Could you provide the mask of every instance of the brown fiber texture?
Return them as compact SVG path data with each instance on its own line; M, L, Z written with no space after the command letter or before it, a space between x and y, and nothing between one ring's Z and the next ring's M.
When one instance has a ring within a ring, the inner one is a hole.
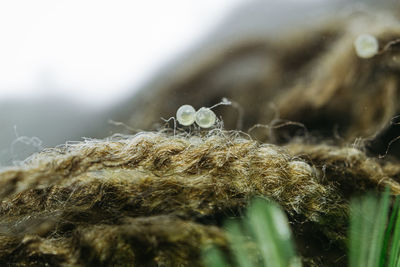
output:
M325 261L335 260L344 254L348 203L349 196L390 186L394 194L399 194L398 165L384 166L356 149L321 146L293 145L286 148L260 143L241 136L237 133L215 131L212 135L184 137L152 133L116 137L105 140L91 140L43 152L30 159L22 166L8 169L0 173L2 203L0 211L0 263L28 265L35 264L47 264L154 266L201 265L199 254L202 247L208 244L216 244L225 248L226 240L221 225L222 220L230 216L238 216L253 196L264 195L276 201L284 208L292 222L305 259L326 257ZM330 241L335 248L325 251L316 245L317 239Z
M400 194L400 163L397 142L390 142L400 135L396 117L399 112L399 60L397 40L400 36L400 22L390 14L356 12L320 22L273 40L248 42L234 47L195 71L164 84L139 93L131 103L133 110L127 110L124 122L134 128L149 129L134 135L117 134L103 140L87 140L45 150L32 156L18 166L0 170L0 266L202 266L201 249L213 244L230 253L223 225L227 218L240 218L252 198L260 195L278 202L288 216L298 250L306 266L346 266L349 199L370 191L379 192L388 186L394 196ZM225 124L209 130L160 128L156 131L149 131L161 118L172 116L181 104L191 104L197 107L215 105L223 96L233 100L233 105L216 107L215 111ZM366 31L377 37L381 48L379 54L370 59L357 58L352 44L357 35ZM237 76L237 66L242 66L243 75Z

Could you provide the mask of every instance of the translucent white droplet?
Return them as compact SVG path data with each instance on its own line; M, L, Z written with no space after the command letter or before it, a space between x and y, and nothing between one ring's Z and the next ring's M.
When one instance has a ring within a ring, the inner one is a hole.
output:
M370 58L374 56L378 53L379 45L378 41L377 40L374 36L367 34L362 34L358 36L354 42L354 45L357 55L362 58Z
M178 121L181 125L188 126L194 123L195 119L196 110L190 105L183 105L177 110L176 117Z
M216 116L214 112L209 108L202 107L197 111L195 116L195 120L198 125L203 128L209 128L215 124L216 120Z

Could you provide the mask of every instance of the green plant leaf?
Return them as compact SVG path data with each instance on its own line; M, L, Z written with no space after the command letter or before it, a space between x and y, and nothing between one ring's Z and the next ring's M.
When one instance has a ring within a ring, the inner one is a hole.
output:
M225 224L225 227L236 266L241 267L255 267L259 266L272 267L298 267L302 266L300 258L296 255L290 230L288 221L285 214L278 205L264 198L256 198L250 204L245 217L239 221L230 221ZM205 261L207 266L226 266L226 262L222 256L214 251Z

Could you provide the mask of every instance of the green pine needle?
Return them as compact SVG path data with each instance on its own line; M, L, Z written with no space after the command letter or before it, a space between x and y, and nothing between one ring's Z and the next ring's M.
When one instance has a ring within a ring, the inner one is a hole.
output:
M350 267L399 267L400 233L399 198L394 202L390 218L388 221L390 206L389 190L386 190L382 197L378 198L370 195L360 199L356 199L351 202L350 227L349 246L349 253Z
M389 258L388 262L389 262L388 266L391 267L400 267L400 200L399 195L396 199L390 220L390 223L388 228L388 232L393 234L392 235L392 242L391 242ZM392 222L394 222L394 226L391 225Z

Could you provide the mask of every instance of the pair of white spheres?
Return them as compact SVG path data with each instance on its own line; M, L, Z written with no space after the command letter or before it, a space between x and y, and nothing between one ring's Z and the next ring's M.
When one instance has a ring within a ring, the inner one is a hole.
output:
M215 124L216 120L216 116L214 112L209 108L204 107L200 108L196 113L196 110L190 105L183 105L177 110L176 117L177 119L180 124L186 126L192 125L195 121L201 128L209 128Z

